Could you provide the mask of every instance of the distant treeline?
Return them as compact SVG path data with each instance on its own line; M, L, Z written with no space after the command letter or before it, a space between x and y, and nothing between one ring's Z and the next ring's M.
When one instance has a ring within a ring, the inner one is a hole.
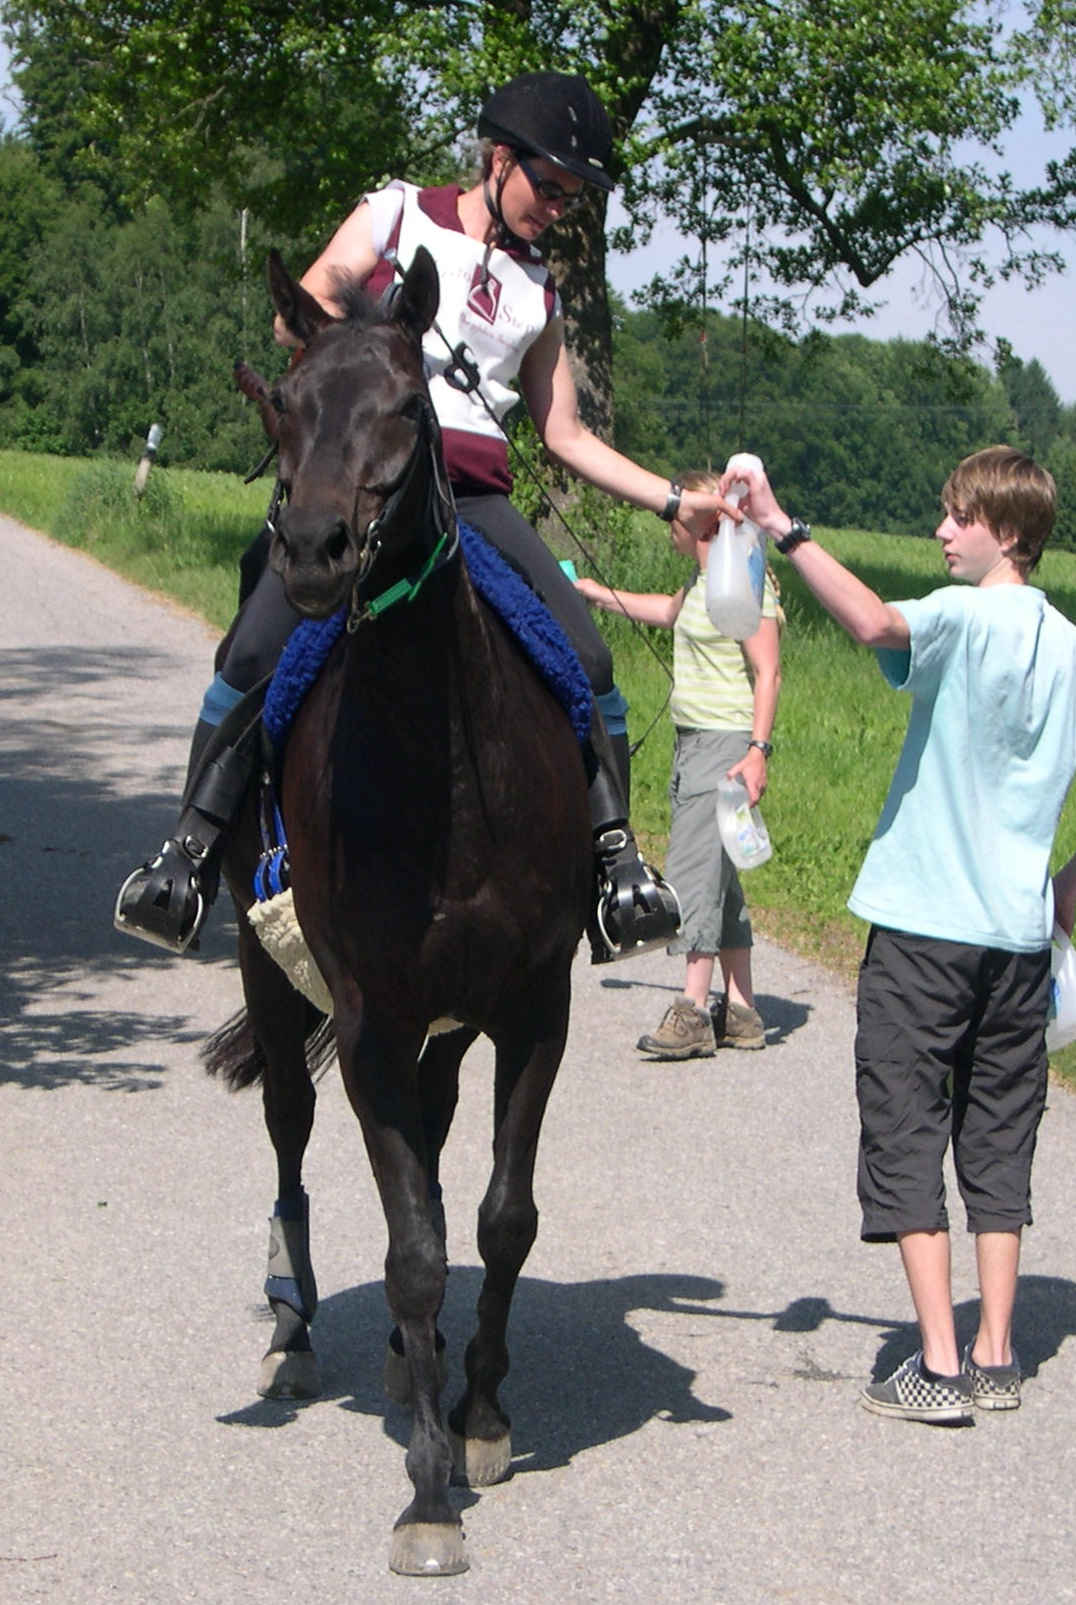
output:
M196 215L179 216L160 198L132 217L101 205L97 191L68 194L22 141L0 138L0 446L69 455L136 454L152 422L164 427L159 463L242 472L262 454L260 421L231 384L232 363L241 356L271 376L283 370L286 354L272 342L263 268L268 244L277 244L294 270L303 270L322 241L259 233L246 215L209 199ZM614 348L615 442L624 452L663 472L723 462L740 445L763 454L784 500L804 517L829 525L925 534L932 529L944 476L967 451L1003 439L1025 447L1054 470L1062 496L1061 542L1076 547L1076 408L1062 406L1042 366L1004 350L996 371L951 359L923 341L875 341L860 335L791 341L717 312L677 330L619 304Z
M797 343L720 313L667 336L654 314L620 309L615 343L616 445L626 453L668 471L712 465L720 469L731 452L744 448L762 455L786 504L823 525L926 535L936 526L941 485L960 457L987 444L1004 441L1028 450L1055 473L1060 497L1059 543L1076 547L1076 406L1064 407L1040 362L1024 362L1003 344L995 372L973 362L952 360L928 342L898 339L879 342L859 334L814 338Z

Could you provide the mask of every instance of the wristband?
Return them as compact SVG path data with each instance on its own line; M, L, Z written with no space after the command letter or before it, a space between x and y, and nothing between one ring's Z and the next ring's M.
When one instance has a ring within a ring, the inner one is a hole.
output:
M800 545L811 540L811 532L809 526L797 518L792 518L788 532L781 539L774 541L775 549L783 555L787 555Z
M662 520L668 523L673 522L678 516L683 492L681 486L676 481L671 481L667 498L665 505L659 515Z

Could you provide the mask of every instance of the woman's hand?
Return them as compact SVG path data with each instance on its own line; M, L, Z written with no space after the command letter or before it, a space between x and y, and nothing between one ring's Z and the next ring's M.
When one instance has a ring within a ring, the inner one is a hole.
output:
M730 777L740 776L747 789L751 806L757 804L766 790L768 770L766 757L758 747L750 747L745 757L727 771Z
M677 520L696 539L705 541L711 539L716 533L720 517L726 513L737 523L741 521L743 515L730 503L724 501L720 495L712 491L685 488L682 492Z

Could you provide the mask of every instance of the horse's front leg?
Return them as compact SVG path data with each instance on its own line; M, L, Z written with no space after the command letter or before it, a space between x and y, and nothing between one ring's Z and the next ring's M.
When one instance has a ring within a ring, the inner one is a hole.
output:
M466 1354L467 1390L449 1415L456 1477L472 1486L485 1486L504 1479L511 1460L510 1420L499 1404L499 1387L510 1370L506 1328L517 1279L537 1234L538 1215L533 1196L533 1176L541 1123L565 1047L570 997L570 978L567 969L547 984L534 984L529 1017L496 1035L494 1168L479 1212L478 1245L486 1270L478 1305L478 1326Z
M367 1014L359 1027L361 1011L344 1011L334 991L340 1064L349 1098L359 1118L386 1217L389 1242L385 1265L386 1297L403 1342L414 1423L405 1463L415 1496L395 1524L390 1555L391 1570L406 1575L452 1575L467 1570L460 1516L448 1499L452 1457L439 1406L440 1381L435 1326L444 1296L446 1265L444 1238L431 1213L425 1130L416 1062L420 1040L402 1043Z
M315 1092L306 1061L306 1037L317 1019L310 1005L288 984L244 920L240 921L240 960L248 1011L264 1053L263 1094L264 1119L277 1161L277 1195L271 1219L265 1292L275 1320L274 1332L260 1368L258 1392L268 1398L315 1398L320 1392L320 1378L308 1331L317 1309L317 1289L309 1251L308 1199L302 1184L302 1164L314 1120Z
M445 1213L440 1183L440 1158L452 1122L458 1099L459 1068L464 1055L479 1034L473 1029L461 1027L427 1039L418 1066L431 1220L447 1254ZM386 1348L384 1383L386 1393L393 1402L407 1407L411 1402L411 1381L402 1333L394 1326ZM444 1340L439 1328L435 1334L439 1385L443 1388L447 1372Z

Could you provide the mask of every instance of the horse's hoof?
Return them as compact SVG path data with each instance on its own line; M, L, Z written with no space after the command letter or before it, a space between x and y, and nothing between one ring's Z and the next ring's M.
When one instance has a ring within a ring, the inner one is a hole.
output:
M387 1344L383 1376L384 1391L391 1402L403 1407L410 1406L412 1399L410 1371L406 1357L403 1353L398 1353L390 1340ZM440 1340L436 1354L438 1391L443 1391L447 1380L447 1363L444 1342Z
M461 1574L470 1568L465 1554L463 1530L459 1523L410 1523L394 1528L389 1562L391 1571L402 1575L425 1576L447 1576Z
M453 1463L453 1482L474 1488L490 1486L502 1481L508 1476L511 1462L511 1437L508 1431L496 1439L462 1438L450 1428L448 1433Z
M313 1351L297 1351L287 1352L270 1350L262 1360L257 1391L261 1397L279 1399L306 1399L319 1397L321 1390L318 1362Z

